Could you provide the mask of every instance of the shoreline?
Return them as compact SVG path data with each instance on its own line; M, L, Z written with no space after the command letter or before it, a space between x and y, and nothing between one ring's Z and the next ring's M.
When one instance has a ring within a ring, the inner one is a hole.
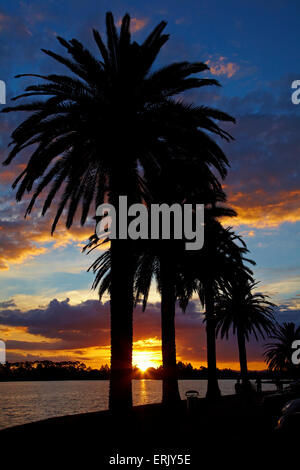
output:
M199 468L203 463L203 456L211 452L210 463L224 464L229 457L228 463L232 464L233 454L228 455L228 449L234 449L234 458L239 453L251 453L247 458L262 459L261 452L266 452L267 446L272 445L278 440L278 435L274 430L277 417L266 413L257 397L249 402L237 395L226 395L213 402L203 398L199 399L193 413L186 413L186 400L182 400L176 408L167 408L160 403L135 406L130 412L114 415L108 410L61 416L7 428L0 430L0 441L5 448L26 449L51 443L51 452L48 456L57 463L57 459L61 459L68 464L76 463L79 457L76 442L80 443L81 452L84 452L86 468L93 468L88 466L89 458L95 463L95 451L99 462L98 468L128 468L109 465L109 458L116 455L132 456L136 455L171 454L190 455L193 465L184 468ZM148 465L142 468L154 468L158 470L166 467ZM262 397L273 392L263 392ZM30 463L31 454L27 455ZM19 458L17 454L13 457Z
M0 380L0 384L3 383L26 382L52 382L56 381L61 382L66 381L64 382L73 381L109 381L109 378L63 378L43 379L15 378L17 379L5 380ZM183 381L187 380L194 381L207 381L207 378L189 377L184 377L182 378L178 378L179 381ZM132 381L148 380L157 381L162 381L162 378L137 377L132 379ZM227 380L236 381L239 377L218 377L218 380ZM275 379L270 378L261 378L262 382L268 380L270 381L264 383L272 383L276 384ZM291 383L294 379L281 379ZM257 377L250 377L249 380L252 381L256 380Z

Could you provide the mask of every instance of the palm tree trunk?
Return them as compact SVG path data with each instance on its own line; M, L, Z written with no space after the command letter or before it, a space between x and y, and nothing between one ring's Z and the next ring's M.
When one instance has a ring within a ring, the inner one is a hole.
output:
M243 331L242 328L238 327L237 330L238 347L239 351L239 356L240 366L241 376L243 388L244 391L248 391L250 383L248 377L247 358L246 347L245 336Z
M181 398L179 392L177 376L176 357L175 326L175 307L176 303L174 282L172 274L172 268L170 265L170 259L166 256L162 255L160 261L161 291L161 319L162 341L163 378L163 387L162 400L164 404L171 406L180 402Z
M121 412L129 410L132 406L132 351L133 329L133 275L132 262L129 249L130 241L126 240L111 240L111 297L110 301L111 323L111 369L109 399L109 410Z
M125 413L132 408L132 364L133 320L133 307L134 303L133 294L134 281L133 242L129 239L117 239L110 239L111 247L111 280L110 301L111 331L111 365L109 399L109 409L114 412ZM134 167L124 166L121 163L111 171L109 185L110 189L109 196L109 202L114 206L116 214L116 233L118 238L119 230L120 216L119 197L123 195L127 195L127 202L128 206L137 201L136 199L138 192L136 187L137 181ZM113 150L117 154L121 151L118 146Z
M208 281L205 286L205 296L206 318L206 328L207 350L207 357L208 377L207 390L206 397L210 399L215 399L220 397L221 393L219 388L217 376L216 355L216 334L215 327L216 329L214 310L214 294L212 284Z

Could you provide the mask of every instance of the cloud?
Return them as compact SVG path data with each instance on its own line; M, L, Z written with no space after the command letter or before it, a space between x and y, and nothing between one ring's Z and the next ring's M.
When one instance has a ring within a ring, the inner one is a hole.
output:
M149 20L147 19L149 18L142 18L132 17L130 23L130 29L131 33L134 33L141 30L142 29L146 26ZM122 23L122 19L121 19L117 22L117 26L120 27Z
M186 21L184 17L179 17L181 18L178 18L175 20L175 24L178 25L182 24Z
M282 311L287 310L298 311L299 314L300 308L300 294L295 295L297 296L288 299L281 305L280 310ZM300 318L299 319L300 321Z
M284 99L277 95L282 89L278 89L273 100L268 93L262 93L255 97L251 94L243 98L235 98L223 104L217 102L217 106L224 109L237 118L237 124L229 129L236 141L224 145L224 149L229 159L231 167L229 170L225 188L228 194L228 201L238 212L238 218L232 223L239 224L248 224L252 227L276 227L286 222L293 223L300 220L300 195L299 186L300 164L300 142L299 138L300 116L289 103L289 98L284 92Z
M278 227L284 223L294 223L300 221L300 190L284 191L279 191L271 194L263 190L257 190L251 193L240 192L234 193L230 190L229 202L239 215L233 219L225 220L223 222L234 226L245 225L257 228L273 228ZM254 236L254 230L247 232L248 236Z
M20 36L29 35L31 34L26 25L23 19L24 18L19 18L15 16L8 15L3 12L0 12L0 34L3 33L9 33L9 35L12 30L16 36Z
M236 74L239 69L239 65L233 62L229 62L226 57L222 56L221 56L216 59L210 59L205 62L210 68L210 70L211 74L219 76L220 75L225 75L229 78L230 78Z
M90 219L83 228L76 219L71 229L67 230L64 225L64 217L59 224L56 231L52 237L50 232L53 214L52 210L44 217L39 216L39 212L36 210L33 215L24 219L24 214L26 206L26 201L16 204L13 200L13 196L10 194L0 199L0 270L8 270L12 264L20 264L27 260L45 253L52 249L57 249L72 244L76 244L80 250L94 230L94 222Z
M4 15L6 14L0 12L0 33L4 30L8 28L8 25L10 21L10 17L8 15Z
M21 329L28 334L38 337L42 337L44 341L32 341L14 340L11 333L7 345L7 349L33 351L59 351L92 348L108 348L110 343L110 305L108 301L103 303L96 300L88 300L75 305L71 304L68 298L62 301L53 298L47 306L23 311L17 308L11 309L4 303L6 307L0 310L0 326ZM134 313L134 343L137 350L154 348L156 351L160 344L160 303L149 304L145 313L139 305ZM177 327L187 342L189 336L185 333L195 334L195 329L199 332L201 328L201 315L198 310L197 303L191 302L185 315L178 309L176 319Z
M300 324L300 299L299 297L296 297L292 298L285 299L285 301L278 307L276 315L278 320L280 323L287 322L294 322L298 327Z
M0 172L0 183L9 185L14 181L18 174L20 174L25 168L25 164L19 164L15 165L12 165L6 169Z
M132 18L131 21L131 30L133 33L138 31L144 28L148 22L148 19L146 18L139 18L141 19L136 18Z
M235 137L233 142L221 144L230 162L230 166L224 187L228 195L228 201L238 212L238 218L232 220L228 223L236 225L248 224L252 227L277 227L286 222L291 223L300 221L300 201L299 186L300 164L300 141L299 137L300 121L299 108L291 103L290 88L292 80L291 76L287 75L271 82L260 83L259 87L243 96L227 97L219 90L207 90L201 93L201 102L205 104L211 104L220 109L224 110L236 118L237 123L223 126ZM188 98L197 103L200 99L200 92L195 91Z
M43 342L8 342L8 347L14 349L22 349L33 350L41 349L58 350L79 348L103 345L109 344L109 303L103 304L95 300L88 300L76 305L70 305L68 298L63 301L53 299L46 307L22 311L18 309L2 309L0 312L0 324L6 326L18 328L23 328L27 333L37 336L41 336L46 339L54 340L51 344Z
M50 250L65 246L72 243L76 243L81 248L82 242L88 239L92 232L91 227L78 227L68 231L63 228L57 231L57 233L51 238L50 229L50 222L41 220L39 223L27 222L16 220L18 221L0 221L0 270L9 270L11 265L24 263L27 260L45 253Z
M13 299L11 299L6 301L0 302L0 309L7 309L12 307L16 307L16 305Z
M253 230L247 230L245 231L238 232L240 233L238 234L245 238L250 238L255 237L255 231Z
M65 357L89 360L97 358L104 363L109 360L110 338L110 315L109 302L102 303L96 300L89 300L72 306L68 298L61 302L54 298L46 307L21 311L17 309L0 309L0 325L14 329L21 329L31 336L31 340L14 339L12 330L6 344L9 360L17 355L21 357L49 358ZM186 362L191 362L197 366L206 364L206 334L198 301L191 301L185 315L177 308L176 318L177 359ZM136 358L144 351L156 361L160 360L161 331L160 316L160 303L151 303L144 313L139 305L134 312L134 346ZM238 358L236 338L232 337L229 341L217 341L218 358L221 364L237 362ZM249 362L262 362L262 346L251 340L248 350ZM34 340L34 337L43 339Z

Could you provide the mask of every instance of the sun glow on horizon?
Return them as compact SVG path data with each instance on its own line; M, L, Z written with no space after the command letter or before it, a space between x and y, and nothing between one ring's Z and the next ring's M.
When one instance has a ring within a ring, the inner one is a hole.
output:
M135 341L133 351L133 365L137 367L143 372L152 367L156 368L161 365L161 340L156 337Z
M149 368L154 367L152 368L156 368L160 366L160 362L157 360L156 355L154 355L152 351L134 351L133 356L133 365L137 367L143 372L144 372Z

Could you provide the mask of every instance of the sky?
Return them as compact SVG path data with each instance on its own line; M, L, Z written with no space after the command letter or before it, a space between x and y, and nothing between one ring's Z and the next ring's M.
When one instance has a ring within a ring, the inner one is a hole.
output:
M131 16L133 39L141 42L161 20L166 20L170 38L157 60L156 68L175 61L204 61L211 69L204 76L218 79L223 87L190 91L183 97L187 101L216 107L234 116L237 122L226 127L236 140L229 143L219 142L228 157L231 167L224 183L230 205L238 211L238 217L227 222L244 237L255 263L255 277L260 283L257 289L266 294L278 305L276 316L279 321L293 321L299 325L300 303L299 283L300 279L300 187L299 183L300 125L300 106L292 103L292 82L300 78L300 5L298 0L265 2L250 0L169 1L63 0L23 1L2 0L0 7L0 79L6 83L7 104L33 79L15 79L14 75L22 73L61 73L64 69L41 52L41 48L64 52L56 39L57 34L67 39L78 38L97 55L91 32L93 27L104 33L105 11L112 11L117 24L127 11ZM86 271L97 255L82 254L81 250L93 230L91 221L83 228L77 224L68 232L61 223L54 237L50 235L51 214L43 219L38 209L24 220L26 200L17 204L11 183L24 166L29 154L23 153L9 166L0 169L0 338L6 342L8 361L45 359L58 360L79 360L96 367L109 362L109 302L107 297L100 304L96 292L91 290L93 275ZM134 364L158 365L161 357L159 296L153 284L148 307L144 314L138 306L134 315ZM196 366L206 365L205 333L199 304L195 298L184 315L178 308L176 318L178 359ZM23 117L19 114L0 114L0 156L2 162L7 155L10 134ZM235 338L217 343L218 366L238 368L238 356ZM253 369L265 368L262 357L263 344L251 340L248 349L249 367Z

